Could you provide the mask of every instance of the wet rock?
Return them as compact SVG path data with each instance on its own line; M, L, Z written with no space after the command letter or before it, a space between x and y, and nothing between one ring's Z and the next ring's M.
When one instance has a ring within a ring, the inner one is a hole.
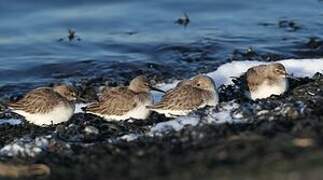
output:
M279 60L280 59L284 59L285 57L279 54L277 54L270 52L261 52L257 50L257 52L254 48L250 47L245 50L237 50L239 49L234 50L230 58L229 59L233 61L234 60L246 60L244 59L253 60L257 60L266 62L271 61Z

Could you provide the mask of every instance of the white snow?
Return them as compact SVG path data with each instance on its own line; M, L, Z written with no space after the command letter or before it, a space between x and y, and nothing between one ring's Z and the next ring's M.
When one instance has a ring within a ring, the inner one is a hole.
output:
M20 119L11 118L9 119L0 119L0 125L4 124L17 125L21 124L22 122L22 120Z
M170 130L180 131L182 129L187 125L195 126L198 125L199 121L200 121L200 117L196 115L190 115L188 116L183 116L176 118L176 119L164 122L158 123L151 128L149 133L148 134L150 135L161 134Z
M75 103L75 108L74 113L83 113L82 107L83 108L90 104L91 103L77 103L76 105Z
M234 101L229 101L231 102L226 102L225 104L221 104L220 108L219 106L218 109L219 110L214 110L210 112L207 112L208 114L207 122L210 123L215 123L219 124L226 123L243 122L243 114L238 111L240 107L240 105Z
M124 140L128 142L136 140L140 137L146 136L151 137L158 136L162 136L167 133L171 131L179 131L183 129L188 125L193 126L198 126L200 122L203 124L211 124L232 123L243 122L243 117L242 113L236 111L241 107L235 101L231 101L226 103L217 109L212 108L206 111L207 117L206 115L206 120L202 122L200 115L192 113L187 116L180 116L175 119L163 122L158 123L152 126L149 131L143 134L138 134L132 133L124 135L118 138L119 139Z
M119 139L120 139L124 140L128 142L136 140L138 138L139 138L140 135L138 134L130 133L132 134L127 134L120 137Z
M235 61L224 64L219 67L214 71L206 74L214 80L217 87L224 84L231 84L232 77L238 77L248 70L249 68L257 65L264 64L275 63L271 62L253 61L247 60L245 61ZM288 73L293 75L297 77L309 77L313 76L317 72L323 73L323 58L319 59L290 59L275 61L281 63L286 67ZM166 83L160 84L157 86L163 90L168 90L176 86L177 83L181 81L177 80L172 83L164 84ZM160 99L160 94L154 94L157 101L159 97Z
M147 136L152 137L157 136L161 136L166 133L170 131L179 131L183 129L186 125L197 126L200 121L200 120L199 116L192 114L192 115L180 117L176 118L176 119L164 122L161 122L156 124L151 127L149 132L142 134L138 134L132 133L124 135L118 138L119 139L124 140L128 142L136 140L140 137Z
M51 138L50 134L49 136L36 137L35 139L25 138L21 138L16 140L0 149L0 155L3 156L13 157L15 156L30 157L34 157L43 151L43 149L47 148L47 147L49 143L49 139Z
M87 134L92 134L96 135L99 134L99 131L96 127L92 126L87 126L84 128L84 132Z
M207 74L208 75L214 79L216 85L219 86L223 84L230 84L232 83L231 79L233 79L230 77L238 77L248 70L250 67L262 64L267 64L272 62L250 61L232 61L234 62L227 63L221 66L215 71ZM323 70L323 59L288 59L284 60L276 61L283 64L287 70L288 73L293 75L297 77L309 77L313 76L316 72L322 72Z

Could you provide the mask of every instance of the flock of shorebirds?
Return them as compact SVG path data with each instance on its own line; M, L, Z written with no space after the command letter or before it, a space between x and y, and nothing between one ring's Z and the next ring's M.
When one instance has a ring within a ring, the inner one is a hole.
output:
M128 86L110 87L103 91L98 101L92 103L83 109L84 113L88 113L96 115L108 121L115 120L138 119L147 119L151 111L163 114L167 117L174 117L186 115L193 111L207 106L214 107L219 103L219 99L216 87L213 79L205 75L198 75L190 79L179 82L175 88L165 91L155 88L145 76L141 75L133 79ZM66 85L59 85L52 87L43 87L37 88L29 92L21 99L16 102L11 102L7 104L9 110L22 116L29 122L38 125L49 125L61 123L69 120L74 113L75 107L75 103L78 98L78 94L73 87ZM285 67L279 63L273 63L271 64L261 65L250 68L247 71L242 77L246 86L246 96L253 100L257 99L266 98L272 95L279 95L285 92L288 88L287 73ZM160 101L154 103L151 93L152 90L160 91L164 93Z

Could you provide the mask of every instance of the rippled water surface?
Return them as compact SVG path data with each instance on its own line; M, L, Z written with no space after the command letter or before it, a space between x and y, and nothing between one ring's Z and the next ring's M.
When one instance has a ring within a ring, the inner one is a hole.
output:
M266 60L273 60L283 58L321 57L322 53L320 37L323 37L323 2L316 0L259 0L255 1L233 0L158 0L147 1L141 0L123 1L111 0L106 1L100 0L89 1L81 0L59 0L55 1L47 0L40 1L36 0L23 1L19 0L1 0L0 5L0 81L2 88L11 86L16 87L24 85L28 87L55 82L70 81L78 81L82 79L97 78L115 79L120 78L126 79L143 72L156 75L162 80L166 80L173 76L180 79L198 72L206 72L216 69L219 65L231 60L253 59ZM192 21L186 27L174 23L185 11ZM68 28L73 28L81 39L69 42L66 38Z

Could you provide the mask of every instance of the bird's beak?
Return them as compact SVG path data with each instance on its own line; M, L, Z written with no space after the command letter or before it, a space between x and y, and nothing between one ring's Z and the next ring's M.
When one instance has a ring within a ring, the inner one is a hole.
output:
M162 90L152 86L150 86L150 89L156 91L164 93L166 92Z

